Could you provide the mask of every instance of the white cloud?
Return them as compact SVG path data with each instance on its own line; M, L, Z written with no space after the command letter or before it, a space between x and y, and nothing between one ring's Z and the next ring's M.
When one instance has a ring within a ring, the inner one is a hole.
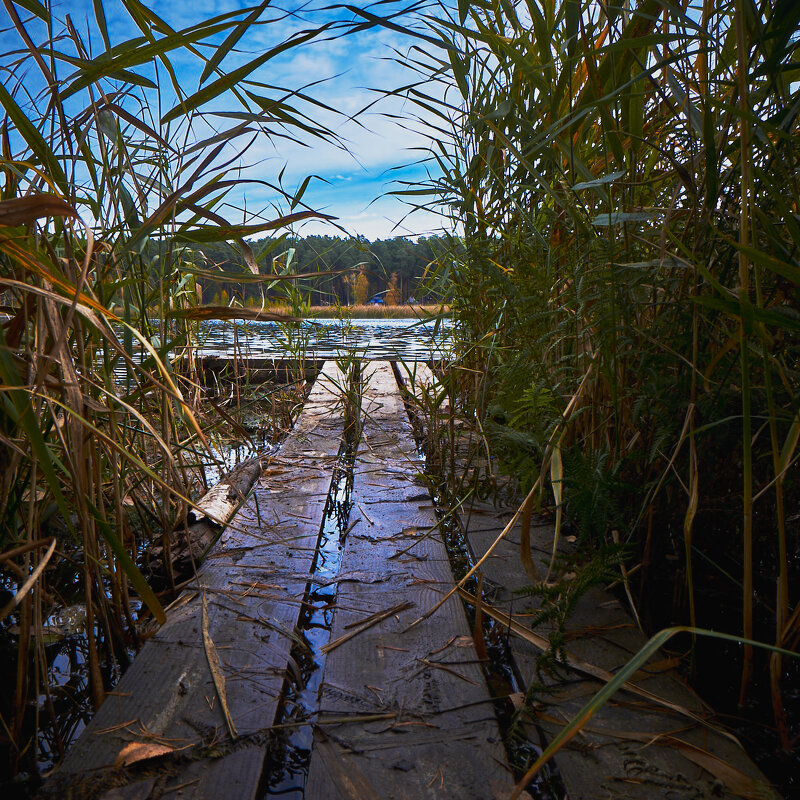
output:
M335 110L335 114L291 96L285 101L306 113L313 123L335 130L346 149L302 134L302 143L262 134L244 156L240 177L274 182L285 165L284 187L295 189L308 174L317 174L331 183L312 182L303 201L339 217L342 225L353 232L372 237L423 233L439 226L438 218L415 215L402 223L406 209L397 199L380 196L392 187L393 168L416 161L429 142L412 121L420 110L399 97L384 97L355 121L349 119L388 91L413 80L413 74L403 66L395 51L403 51L412 43L396 31L375 28L350 36L313 42L275 57L253 73L251 80L298 90L315 81L326 80L302 91ZM264 14L272 24L251 26L226 61L228 71L254 59L295 31L309 29L312 20L331 19L334 12L316 12L298 3L295 8L303 11L296 16L286 16L286 10L271 5ZM232 0L193 0L190 4L144 1L177 30L230 10L245 7L245 3ZM227 198L231 222L242 209L258 212L276 202L276 196L265 187L242 183L241 191L231 191ZM119 0L106 0L104 7L113 44L139 34ZM191 94L196 90L203 63L186 51L172 56L183 92ZM60 16L68 11L83 29L95 27L92 0L72 0L55 11ZM196 141L208 136L211 124L230 125L210 115L206 122L198 121L193 132ZM243 147L246 140L240 140L219 157L220 164L236 155L236 147ZM248 89L280 99L281 93L249 85ZM203 110L210 112L223 108L219 99ZM102 47L97 35L95 53ZM173 104L167 97L163 111ZM220 33L216 41L222 41L227 33ZM228 108L233 100L229 97L224 101ZM412 170L404 175L423 174ZM308 223L310 229L320 223Z
M404 236L410 238L439 232L442 227L442 219L436 215L420 211L407 218L408 209L395 198L383 197L369 205L353 200L347 200L337 205L338 225L351 235L362 235L371 240ZM341 235L340 231L329 224L318 221L308 221L297 228L300 235L318 234Z

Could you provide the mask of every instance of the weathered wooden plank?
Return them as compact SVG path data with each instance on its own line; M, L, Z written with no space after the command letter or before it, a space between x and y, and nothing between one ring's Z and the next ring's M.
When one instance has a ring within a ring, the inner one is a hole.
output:
M596 798L602 792L609 796L638 799L687 797L698 798L736 797L736 785L767 786L767 781L740 747L720 732L623 690L592 719L583 735L555 757L571 799ZM594 586L581 597L566 624L567 652L576 658L613 673L625 664L647 641L614 596L600 586ZM599 682L570 674L568 681L544 678L549 690L541 693L536 722L550 737L572 718L601 686ZM486 562L485 577L497 587L493 605L512 611L519 620L530 623L530 614L539 607L538 602L513 596L508 587L523 587L527 581L518 556L518 529L511 532L511 542ZM651 659L649 667L654 673L637 679L634 684L703 718L711 719L713 715L678 675L662 654ZM504 515L487 506L476 505L467 526L467 535L477 557L483 555L512 515L510 510ZM513 647L514 659L527 685L536 680L535 667L540 651L531 644L515 637ZM531 530L534 558L546 573L553 532L552 525L534 525ZM745 776L725 790L719 780L727 763ZM549 629L542 624L537 631L546 636ZM707 769L699 767L697 760L705 760Z
M270 459L251 496L234 518L191 586L175 603L166 622L144 648L68 754L51 786L56 794L84 780L87 772L112 766L123 748L132 742L157 741L175 748L179 756L165 759L169 780L158 790L172 798L170 787L189 783L179 792L182 800L194 798L255 798L265 757L265 730L273 724L305 587L310 572L334 466L340 446L343 423L340 407L341 372L331 361L317 381L294 428L278 455ZM224 676L228 710L238 738L234 741L225 718L209 664L210 647L204 640L204 604L207 610L207 630Z
M592 719L585 732L555 757L570 800L594 800L607 797L633 800L735 797L734 788L759 792L768 782L740 747L721 733L623 690ZM567 651L575 658L612 672L627 662L646 641L615 597L600 587L592 587L580 599L567 621ZM518 522L483 565L483 575L494 592L492 604L527 625L540 606L538 600L514 594L530 584L519 557L520 537ZM545 675L535 718L538 726L549 739L570 720L602 685L572 672L563 681ZM663 654L650 660L651 675L636 679L636 685L706 719L713 716L673 669L665 669ZM464 530L476 558L483 556L509 521L515 509L499 510L491 505L474 502L460 514ZM516 636L511 639L514 660L525 686L538 682L536 663L541 651L529 642ZM550 559L554 530L551 523L534 522L531 527L532 558L544 576ZM719 779L726 764L743 774L726 787ZM425 367L416 370L415 379L428 385L434 380ZM529 738L539 745L538 731L528 725ZM535 631L546 637L550 629L543 623Z
M179 583L186 578L194 574L195 567L220 535L222 529L245 501L257 479L262 473L265 460L257 456L243 461L226 474L198 500L196 506L188 511L186 527L182 525L171 533L168 557L175 583ZM163 545L159 544L149 547L150 557L148 567L151 575L166 579L168 575Z
M286 383L292 380L313 378L322 366L322 361L308 360L302 361L261 357L241 357L236 360L236 367L233 358L209 355L200 358L200 373L206 386L212 385L221 377L227 380L233 380L236 375L246 378L249 383L279 382Z
M439 535L422 536L437 523L427 491L419 476L421 469L409 423L389 364L379 363L366 368L369 377L362 440L356 460L351 521L359 520L345 543L340 573L354 577L339 584L331 641L345 635L355 622L408 601L415 606L383 620L336 647L327 656L319 698L320 720L354 715L354 722L325 726L325 735L317 731L305 796L308 800L370 798L506 798L513 782L507 766L498 727L460 600L452 598L431 618L410 629L406 627L453 585L447 553ZM359 716L392 713L395 717L366 723ZM396 555L414 544L408 554Z
M256 480L262 472L262 466L260 457L253 457L244 461L221 477L220 481L206 492L197 502L195 507L189 509L188 516L190 524L205 518L220 526L225 524L245 500Z

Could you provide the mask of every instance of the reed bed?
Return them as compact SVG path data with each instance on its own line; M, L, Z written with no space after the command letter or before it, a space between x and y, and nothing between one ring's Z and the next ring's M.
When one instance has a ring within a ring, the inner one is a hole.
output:
M460 367L451 373L454 393L486 434L484 446L529 495L525 510L552 510L559 533L567 525L586 550L622 547L621 577L637 617L652 630L676 624L717 628L746 641L741 648L715 640L696 646L694 666L715 682L727 707L770 704L779 749L791 750L799 730L784 712L798 668L784 657L800 643L798 468L800 429L798 204L800 84L796 83L798 6L789 2L669 4L658 0L608 4L585 0L534 3L480 0L454 8L444 3L427 18L430 36L405 59L420 79L407 88L434 140L429 196L458 233L440 272L461 347ZM719 665L738 660L738 687L723 698ZM785 654L753 649L753 639L783 648ZM413 203L421 203L419 186L407 188Z
M336 319L388 319L392 318L429 319L449 312L447 306L440 304L406 304L402 305L380 304L365 304L343 305L334 304L314 306L310 305L293 306L286 304L270 304L267 309L267 315L273 315L282 319L290 318L299 315L305 318ZM236 313L233 309L232 315Z
M55 697L48 680L56 628L47 624L55 607L79 604L86 634L85 667L92 705L100 706L118 665L124 666L150 621L162 622L165 611L135 562L149 531L161 536L167 553L169 534L182 523L203 481L201 465L213 460L200 412L201 386L194 357L198 320L231 317L230 309L203 306L201 288L232 277L204 259L196 244L226 240L238 247L243 279L286 288L290 304L293 274L261 275L244 237L279 229L316 214L302 205L283 217L227 220L220 205L236 178L227 171L231 147L244 154L253 136L332 137L309 117L313 99L257 82L253 71L273 58L336 28L330 20L316 29L287 25L282 12L267 14L265 6L227 12L177 31L137 0L121 0L137 35L126 41L113 41L102 2L94 2L91 32L82 34L69 17L57 18L49 5L32 0L20 5L6 2L7 24L19 47L1 56L0 263L0 567L2 574L0 637L4 668L0 715L0 780L22 773L36 776L40 746L51 763L59 759L80 721L80 711L58 716L69 697ZM235 50L249 29L273 24L286 36L243 66ZM196 86L188 87L189 62L195 65ZM38 734L46 722L51 726L47 742Z
M361 305L343 306L339 309L335 306L311 306L310 311L310 318L338 318L343 317L353 319L380 319L403 318L424 320L432 318L442 313L447 313L447 308L440 305L368 305Z

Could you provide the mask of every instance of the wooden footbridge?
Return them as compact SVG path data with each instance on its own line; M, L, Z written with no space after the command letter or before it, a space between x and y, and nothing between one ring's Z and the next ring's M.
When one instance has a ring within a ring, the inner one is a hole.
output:
M314 572L332 476L340 461L343 428L342 389L346 379L334 362L326 362L286 443L264 466L252 490L189 587L168 610L167 622L146 644L45 787L44 796L109 800L260 800L269 796L270 770L283 734L301 725L312 731L306 785L288 796L310 800L373 800L377 798L485 800L508 798L519 775L512 770L496 710L499 699L490 692L460 595L454 593L434 614L418 621L454 587L451 565L426 485L406 409L390 363L367 363L362 432L353 467L352 506L338 570L328 643L319 654L318 691L305 721L285 714L286 696L307 678L299 664L304 644L298 628ZM574 800L770 797L767 783L733 739L706 723L707 711L659 657L556 758L562 786L535 796ZM534 717L517 726L515 737L539 749L639 647L644 639L612 597L595 589L580 601L571 625L569 677L549 688ZM536 643L523 627L531 609L511 592L528 582L519 563L519 536L513 529L483 566L486 603L482 612L507 623L512 671L523 690L535 678ZM460 510L463 531L475 556L483 555L509 520L508 510L477 504ZM422 364L406 370L409 394L434 378ZM549 553L548 526L535 529L534 559Z

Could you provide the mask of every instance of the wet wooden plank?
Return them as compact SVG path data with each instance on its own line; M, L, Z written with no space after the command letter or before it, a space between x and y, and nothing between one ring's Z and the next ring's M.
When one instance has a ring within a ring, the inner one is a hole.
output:
M266 729L273 724L301 604L316 546L332 474L340 446L343 425L339 386L344 381L338 367L330 361L317 381L289 437L275 457L270 458L253 491L205 563L193 585L175 603L164 626L149 641L68 754L50 787L58 794L85 779L87 773L112 766L124 747L132 742L160 742L176 749L176 755L162 760L169 779L158 786L163 797L198 798L255 798L265 758ZM224 679L229 713L238 738L234 739L225 718L209 664L209 651L216 651ZM204 604L207 610L207 630L213 649L204 640ZM169 787L184 785L177 795Z
M353 715L353 722L324 726L325 734L317 731L305 796L308 800L368 798L507 798L512 783L495 717L460 600L452 598L433 617L409 630L407 626L435 603L454 584L447 554L438 534L423 536L437 522L426 487L418 478L422 468L390 364L380 362L366 368L369 375L363 435L355 467L351 521L360 520L346 538L340 573L354 577L339 584L331 642L353 630L350 626L403 602L414 604L350 638L328 653L319 698L321 721ZM391 715L371 722L362 721L372 715Z
M720 733L623 690L591 720L586 730L555 757L570 800L594 800L599 797L632 800L661 800L735 797L734 788L769 796L766 780L739 745ZM575 658L612 672L624 665L647 640L614 596L598 585L583 594L566 623L567 652ZM538 600L514 594L531 584L521 564L519 522L486 560L482 571L494 605L528 627L540 605ZM563 679L542 675L543 690L538 693L536 724L526 727L530 740L541 746L539 730L549 741L603 685L567 669ZM636 679L636 685L707 720L713 716L661 654L650 660L651 674ZM460 514L465 533L476 558L483 556L517 510L474 502ZM540 681L535 668L541 650L522 638L511 636L511 649L524 686ZM550 560L554 530L550 522L534 520L531 529L532 558L544 576ZM414 379L429 386L434 379L427 367L418 368ZM727 789L720 781L728 764L741 774L728 779ZM546 638L551 628L542 623L534 629Z

